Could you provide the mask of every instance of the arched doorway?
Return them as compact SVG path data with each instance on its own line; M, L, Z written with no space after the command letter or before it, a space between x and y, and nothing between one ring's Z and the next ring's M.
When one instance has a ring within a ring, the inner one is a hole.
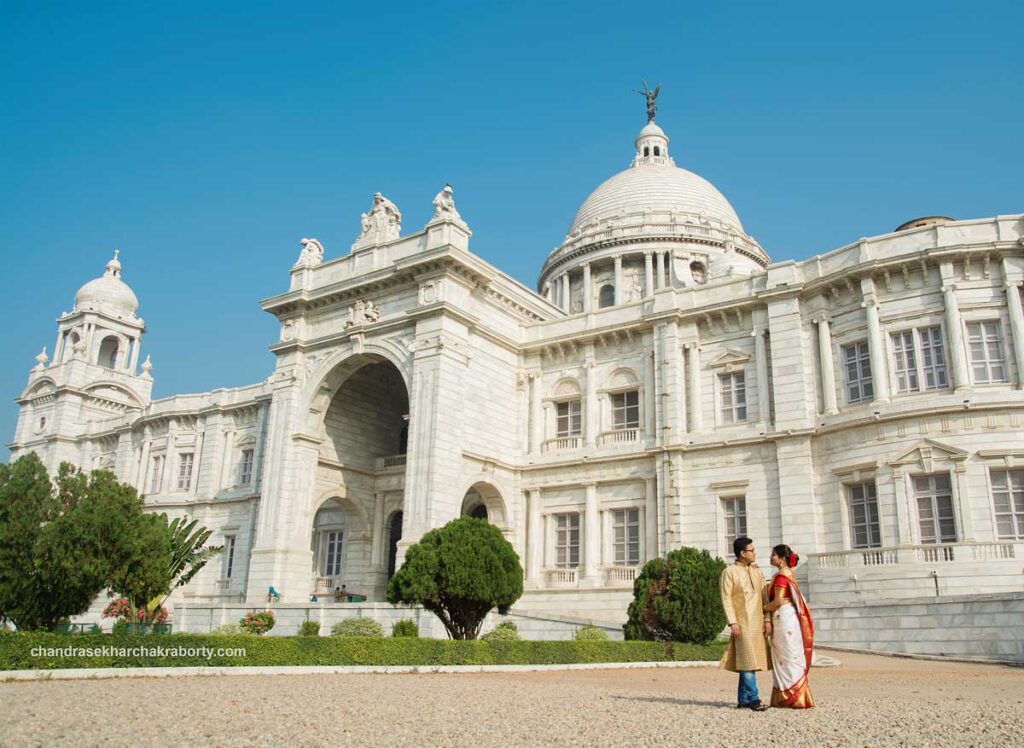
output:
M464 495L461 511L461 516L471 516L486 520L504 530L509 522L504 501L496 488L491 484L484 482L479 482L472 485Z
M352 547L347 510L338 499L332 498L323 503L314 516L311 538L311 549L313 556L314 583L312 593L318 595L327 595L346 584L346 552Z
M398 544L402 536L402 531L403 511L395 511L388 526L388 557L387 578L390 579L394 574L396 570L396 565Z

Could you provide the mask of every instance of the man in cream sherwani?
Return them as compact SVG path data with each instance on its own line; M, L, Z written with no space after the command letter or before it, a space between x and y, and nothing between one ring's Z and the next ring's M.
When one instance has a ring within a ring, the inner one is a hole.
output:
M738 706L760 712L767 708L759 699L755 672L771 669L767 637L771 635L770 614L764 611L766 599L766 583L764 575L755 563L756 554L750 537L735 538L733 545L736 562L724 570L720 579L721 602L730 628L730 639L720 664L723 669L739 673Z

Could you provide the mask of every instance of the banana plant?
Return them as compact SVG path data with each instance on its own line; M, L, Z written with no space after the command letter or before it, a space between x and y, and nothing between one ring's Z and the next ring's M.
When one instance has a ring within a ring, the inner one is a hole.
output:
M209 561L223 550L223 546L204 546L212 533L210 529L198 525L198 520L187 521L188 517L178 517L168 523L167 514L162 515L167 527L167 537L171 553L167 576L167 587L165 591L148 602L146 606L147 620L151 620L169 596L174 590L187 584Z

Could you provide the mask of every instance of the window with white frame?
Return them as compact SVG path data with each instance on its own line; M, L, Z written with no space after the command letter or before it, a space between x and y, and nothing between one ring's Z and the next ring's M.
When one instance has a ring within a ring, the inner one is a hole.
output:
M224 541L222 576L223 579L232 579L233 567L236 543L236 536L235 535L225 536Z
M881 538L875 481L873 480L847 486L848 501L852 547L856 549L881 547Z
M898 392L903 393L948 387L948 381L942 332L940 326L932 326L893 333L891 337L894 357L894 370Z
M580 517L579 513L565 513L554 515L555 541L555 567L560 568L575 568L579 566Z
M721 407L720 406L721 423L728 424L740 422L747 420L747 412L745 388L745 375L742 371L719 375Z
M846 386L846 398L848 403L855 403L873 399L873 386L869 347L866 341L861 341L842 347Z
M154 493L159 492L161 485L163 461L163 455L157 455L152 458L151 464L150 487L150 493Z
M239 470L239 485L246 486L250 484L252 480L252 476L254 459L254 449L242 449Z
M342 549L343 531L326 531L322 534L323 550L323 558L322 575L326 577L336 577L340 575L342 562Z
M186 491L190 489L192 477L193 464L194 454L190 452L183 452L178 455L178 465L177 488L179 490Z
M639 509L622 509L613 511L613 563L617 566L632 566L638 564L640 559L640 532Z
M639 428L639 395L637 390L627 391L628 392L615 393L611 395L613 430L621 430Z
M950 476L947 473L913 477L915 497L917 504L921 544L957 542L957 537Z
M582 405L580 399L556 403L556 438L579 437L582 432Z
M924 389L936 389L949 387L942 329L939 325L925 328L921 328L917 331L921 352L921 366L924 377Z
M722 504L725 528L725 538L726 558L733 557L733 541L737 538L747 535L747 526L745 497L722 498Z
M992 470L991 477L996 524L996 533L998 538L1003 540L1024 539L1024 470Z
M973 375L975 384L1007 382L1006 364L1002 342L1001 329L999 321L990 321L972 322L967 325L969 346L971 354Z

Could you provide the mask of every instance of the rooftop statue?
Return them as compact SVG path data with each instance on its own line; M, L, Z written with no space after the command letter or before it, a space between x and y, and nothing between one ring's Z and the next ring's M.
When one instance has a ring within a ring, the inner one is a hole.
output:
M378 192L374 194L373 203L369 212L361 214L361 233L356 241L356 245L363 246L383 243L399 238L401 227L401 214L396 205Z
M655 119L656 111L656 106L655 101L659 94L660 90L660 85L659 83L653 91L648 89L646 82L642 78L643 90L637 90L636 92L646 97L647 109L647 118L649 123Z
M303 248L297 261L296 265L308 267L321 264L324 256L324 248L317 239L303 238L300 242Z
M460 224L464 223L460 215L456 209L453 194L453 189L450 184L446 183L445 187L435 196L432 203L434 210L431 221L446 220L450 220Z

